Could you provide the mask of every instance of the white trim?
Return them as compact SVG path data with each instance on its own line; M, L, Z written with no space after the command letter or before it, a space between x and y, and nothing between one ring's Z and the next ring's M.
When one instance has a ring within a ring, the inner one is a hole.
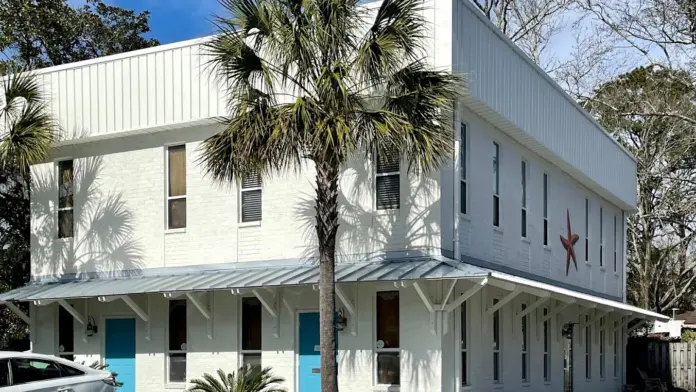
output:
M379 214L400 213L402 205L402 184L403 186L401 175L402 157L400 151L398 155L399 157L399 171L394 172L390 172L378 173L378 154L375 150L374 157L374 173L375 175L373 183L374 193L374 198L373 207L375 212ZM399 177L399 208L392 208L378 209L377 179L381 177L393 177L391 176Z
M171 233L184 231L188 225L188 204L185 212L186 224L182 227L174 228L170 227L170 201L179 200L187 200L187 195L188 181L186 183L185 191L184 195L172 196L169 195L170 181L170 172L169 168L170 164L170 155L169 153L170 149L175 148L183 147L184 154L185 176L187 181L188 179L188 163L187 165L188 153L186 143L178 143L174 144L168 144L164 146L165 160L165 228L164 226L165 233Z
M378 384L378 356L382 353L397 353L399 360L399 380L401 380L401 363L402 359L401 346L401 321L400 319L402 314L401 307L401 290L396 289L394 290L375 290L373 297L373 309L376 309L373 313L374 320L373 325L372 354L373 362L372 381L373 390L393 390L389 388L400 388L400 385L390 384ZM380 292L394 292L397 294L399 302L399 347L395 348L376 348L378 323L377 316L377 298Z
M187 299L173 299L168 301L167 302L165 332L165 339L164 343L165 347L164 354L164 383L166 389L179 389L183 387L185 388L186 382L174 381L170 381L170 358L171 354L185 354L186 358L186 374L185 379L189 377L188 370L188 345L191 340L190 335L189 320L188 316L189 310L189 305ZM183 301L185 308L186 343L187 347L187 350L169 350L170 338L170 301Z
M604 267L604 256L603 258L604 250L604 243L603 214L603 208L600 204L599 215L600 219L599 230L600 249L599 254L599 265L600 267Z
M542 177L542 215L543 219L542 224L542 243L546 248L550 249L550 241L549 234L550 236L549 219L549 205L548 201L549 189L549 176L547 172L543 172Z
M500 184L501 152L501 147L498 141L494 140L493 143L494 148L493 161L495 170L494 174L493 195L493 199L496 203L497 209L497 224L496 222L495 209L494 212L492 222L494 228L500 228L502 224L502 213L500 193Z
M259 174L259 185L245 188L243 184L244 180L240 181L238 188L238 227L260 226L263 219L263 212L261 214L261 219L255 220L243 221L243 194L248 192L259 191L261 192L261 211L263 211L263 181Z
M528 231L529 227L528 198L528 186L529 174L530 170L528 161L523 158L520 162L521 162L520 172L521 174L521 182L520 184L522 189L521 200L521 214L523 214L526 219L522 220L522 216L520 216L521 225L524 224L524 227L520 226L521 232L521 237L523 240L527 240L529 235Z
M590 256L589 258L590 251L590 225L589 221L590 211L590 203L589 198L585 197L585 216L584 214L585 219L584 223L585 225L585 242L583 245L583 250L585 254L585 263L590 265Z
M459 185L458 193L459 197L456 201L459 205L458 212L461 215L468 216L469 212L469 200L470 190L469 185L470 151L470 125L464 121L460 119L459 124L459 131L455 141L459 142L458 146L458 154L456 162L456 168L458 173ZM461 186L462 182L465 186L466 194L464 195L465 201L464 207L461 204ZM464 167L462 169L462 152L464 155L463 163ZM462 134L463 132L464 139L462 139Z

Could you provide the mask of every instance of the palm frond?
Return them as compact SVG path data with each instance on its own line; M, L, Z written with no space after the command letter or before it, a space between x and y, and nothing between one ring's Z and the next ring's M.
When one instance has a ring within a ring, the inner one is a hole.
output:
M259 370L247 365L239 368L237 372L227 373L220 369L217 372L217 377L210 374L204 374L201 379L194 379L189 382L193 385L187 390L191 392L281 392L285 390L279 387L285 380L272 374L271 368L269 367Z

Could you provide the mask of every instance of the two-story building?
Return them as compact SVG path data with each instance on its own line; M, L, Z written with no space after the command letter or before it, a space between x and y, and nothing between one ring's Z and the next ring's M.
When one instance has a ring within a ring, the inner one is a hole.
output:
M426 15L434 26L429 48L432 65L467 75L467 97L458 103L452 129L456 139L453 161L432 175L409 175L397 161L380 168L358 158L342 170L337 294L340 318L338 337L339 388L343 391L517 391L527 386L534 391L619 391L624 379L624 345L629 327L639 321L667 318L626 304L626 219L636 208L636 160L466 0L431 0ZM205 38L45 69L38 71L53 113L68 135L55 146L50 161L33 166L31 285L0 295L0 300L30 323L32 350L87 362L100 361L119 374L123 392L184 389L188 380L221 368L230 372L244 364L272 367L288 391L318 392L318 272L313 224L313 167L309 162L302 173L281 173L264 180L221 187L205 177L199 159L198 143L218 130L217 119L226 114L224 91L206 69ZM17 301L31 304L28 316L15 307ZM375 187L379 180L399 187Z

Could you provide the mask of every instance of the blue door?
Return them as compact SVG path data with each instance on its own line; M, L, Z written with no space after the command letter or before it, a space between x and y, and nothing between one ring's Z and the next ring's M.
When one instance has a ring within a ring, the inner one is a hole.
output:
M108 366L108 370L117 374L116 378L117 382L124 384L117 390L120 392L135 392L135 378L136 324L134 318L126 318L122 319L106 319L105 344L105 362Z
M299 391L304 392L321 392L320 360L319 313L299 313Z

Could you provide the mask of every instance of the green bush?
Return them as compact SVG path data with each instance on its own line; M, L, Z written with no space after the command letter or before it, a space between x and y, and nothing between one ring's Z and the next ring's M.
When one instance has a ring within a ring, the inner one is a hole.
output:
M194 379L190 381L192 385L188 390L190 392L281 392L285 391L278 386L286 380L273 376L270 367L261 370L248 366L240 367L237 372L226 373L221 369L217 371L217 377L207 373L203 375L201 379Z

